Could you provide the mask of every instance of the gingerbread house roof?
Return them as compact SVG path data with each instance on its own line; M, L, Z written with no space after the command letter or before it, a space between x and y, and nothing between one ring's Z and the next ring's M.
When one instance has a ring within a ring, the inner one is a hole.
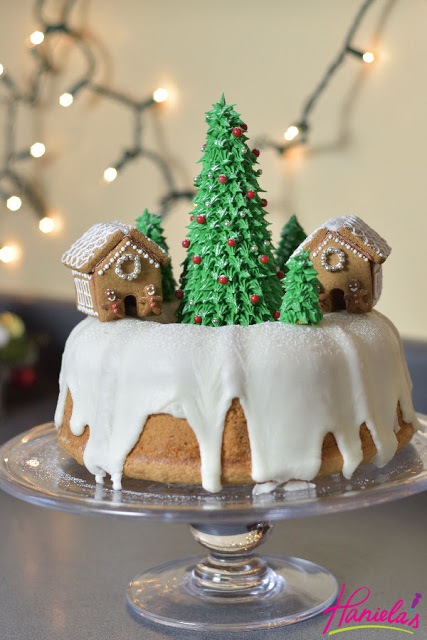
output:
M83 273L90 273L101 260L125 237L127 237L142 246L149 255L158 263L162 266L166 266L170 259L167 253L161 247L151 240L137 229L121 222L116 221L109 223L101 223L95 224L89 229L66 251L62 257L62 261L67 267Z
M337 233L355 245L369 257L375 263L380 264L384 262L390 254L391 248L383 238L360 218L354 215L332 218L324 223L302 242L300 246L295 250L291 257L298 254L304 249L314 248L318 243L325 236L328 231Z

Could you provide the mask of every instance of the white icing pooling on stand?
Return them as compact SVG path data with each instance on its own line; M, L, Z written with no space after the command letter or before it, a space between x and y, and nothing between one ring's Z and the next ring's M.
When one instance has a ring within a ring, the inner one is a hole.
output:
M65 349L60 377L60 393L55 420L61 426L68 388L73 399L71 430L76 435L82 435L85 425L90 424L90 435L84 454L85 466L100 479L107 471L118 489L125 459L137 441L148 416L157 413L169 413L178 418L186 418L194 431L200 446L203 487L214 492L220 489L222 435L225 417L233 398L239 398L246 416L251 447L253 480L257 483L270 481L283 482L293 478L308 481L315 477L320 467L322 442L328 431L335 435L344 459L344 475L349 478L362 459L359 428L364 421L370 430L378 450L375 463L384 466L394 455L397 443L394 433L396 405L400 402L404 420L416 424L410 393L411 385L398 333L390 321L377 312L359 315L342 312L325 315L318 328L280 323L265 323L248 327L238 326L209 327L159 323L127 319L114 323L102 323L92 318L84 319L71 333Z

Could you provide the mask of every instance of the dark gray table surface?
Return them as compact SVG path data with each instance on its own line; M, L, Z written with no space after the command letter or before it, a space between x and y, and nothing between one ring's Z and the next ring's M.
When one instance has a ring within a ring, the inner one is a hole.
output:
M128 581L140 571L176 558L196 554L201 551L191 537L185 525L147 523L141 519L133 520L77 516L33 506L0 492L0 640L7 640L115 640L177 638L209 639L246 637L255 639L284 638L291 640L309 640L321 637L326 621L323 615L298 624L270 631L255 631L244 634L204 633L182 631L140 622L132 618L126 609L124 596ZM272 536L260 552L299 556L322 564L335 574L340 585L345 584L347 597L359 587L369 586L371 593L368 608L390 609L397 600L403 599L407 611L416 591L424 595L417 607L421 623L413 637L427 639L427 492L384 505L356 511L278 523ZM52 419L55 400L53 396L26 407L15 408L0 423L0 442L30 427ZM354 640L388 640L403 634L379 629L347 631L344 637Z

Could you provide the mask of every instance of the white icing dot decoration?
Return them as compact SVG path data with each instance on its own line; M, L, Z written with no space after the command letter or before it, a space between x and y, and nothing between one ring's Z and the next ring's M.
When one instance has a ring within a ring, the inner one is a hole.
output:
M123 254L118 260L115 268L115 272L119 277L123 279L132 280L137 278L141 271L141 264L139 256L131 254ZM135 264L132 273L128 274L124 273L122 267L123 263L127 261L131 261Z
M387 242L374 230L361 219L354 215L333 218L325 222L322 226L318 228L297 248L292 256L300 253L303 248L310 246L310 242L321 229L325 229L332 232L332 235L338 234L341 228L346 228L353 236L358 247L361 243L377 254L380 258L385 259L389 256L391 249ZM346 244L347 249L351 247ZM363 246L360 247L363 251Z
M99 223L94 225L83 234L70 248L62 257L62 262L68 266L80 270L91 261L100 249L107 244L112 234L121 231L124 235L130 231L130 226L116 221L111 223Z
M345 263L345 253L341 250L335 247L328 247L322 251L321 264L328 272L335 272L343 270ZM335 265L331 265L328 261L328 257L333 254L338 256L339 262Z

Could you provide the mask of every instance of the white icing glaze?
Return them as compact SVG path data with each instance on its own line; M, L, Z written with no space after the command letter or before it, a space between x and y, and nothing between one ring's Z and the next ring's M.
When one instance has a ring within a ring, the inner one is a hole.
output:
M285 492L303 491L301 490L309 491L315 489L316 485L313 483L304 481L296 480L291 480L285 484L283 488Z
M344 459L343 474L349 478L362 460L359 427L365 421L378 449L375 464L384 466L396 452L395 424L397 402L401 405L404 421L417 425L411 399L411 384L398 332L386 317L374 311L366 314L331 313L324 317L318 328L271 322L250 326L225 326L216 328L179 324L162 324L134 319L103 323L93 318L84 319L71 333L65 348L60 379L60 393L55 419L57 426L62 424L68 388L74 401L70 428L75 435L82 435L85 425L90 425L90 435L83 459L89 471L101 478L108 471L118 488L125 458L137 441L149 414L166 413L188 420L199 442L203 485L206 490L214 492L220 489L221 446L224 421L233 398L239 398L246 416L251 447L253 480L257 483L269 481L284 482L292 478L309 481L315 477L320 467L322 442L326 433L333 432Z

